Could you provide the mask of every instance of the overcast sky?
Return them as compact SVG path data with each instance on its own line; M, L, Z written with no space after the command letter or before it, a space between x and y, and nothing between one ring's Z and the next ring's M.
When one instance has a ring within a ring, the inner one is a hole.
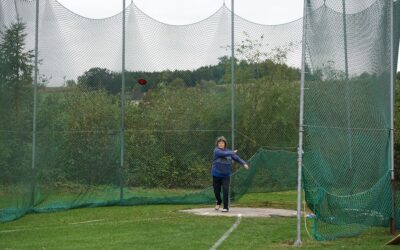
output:
M165 23L177 25L194 23L210 16L222 6L224 2L228 8L231 8L231 0L223 1L225 0L133 0L133 3L137 6L144 12L153 18ZM266 24L277 24L286 23L301 18L303 14L303 0L234 0L234 10L236 14L246 19L257 23ZM56 0L67 8L80 15L91 18L102 18L109 17L121 12L123 0ZM126 0L127 5L131 4L132 0Z

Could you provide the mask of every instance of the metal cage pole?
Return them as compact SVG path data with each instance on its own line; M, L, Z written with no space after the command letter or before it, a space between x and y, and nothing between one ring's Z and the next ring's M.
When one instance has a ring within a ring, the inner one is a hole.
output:
M303 160L302 162L303 146L303 138L304 126L303 122L304 118L304 93L305 71L305 61L306 39L306 35L307 13L307 5L310 0L304 0L303 15L303 25L302 48L301 73L300 99L300 103L299 126L299 134L298 157L298 175L297 198L297 237L294 245L298 246L302 246L301 235L301 213L302 191L302 168Z
M232 144L231 145L232 150L234 150L235 146L235 136L234 132L235 128L235 101L234 103L235 97L235 92L234 71L234 66L235 62L234 57L234 0L231 0L231 140ZM228 207L230 207L231 193L231 191L232 187L229 188L228 199ZM231 180L230 178L230 184L229 184L231 187Z
M122 76L121 97L121 114L120 135L120 144L121 142L120 149L121 149L120 156L120 172L119 176L120 180L120 200L124 199L123 198L123 180L124 158L124 153L125 147L124 143L125 125L124 121L125 117L125 35L126 29L125 25L126 12L125 4L126 0L121 1L123 5L122 9L123 7L122 15L123 13L122 22L122 70L121 74Z
M345 75L347 81L349 77L348 68L348 62L347 45L347 30L346 15L346 11L345 0L342 0L342 8L343 12L342 16L343 20L343 25L344 39L344 43L345 61Z
M15 12L16 12L17 20L19 21L20 18L18 9L17 0L14 0Z
M350 93L350 89L348 80L349 78L348 63L347 32L346 13L346 9L345 0L342 0L342 9L343 29L344 49L345 69L346 91L345 95L346 101L347 123L347 141L349 149L349 167L352 168L353 166L352 145L352 139L351 118L351 107L350 100L351 96Z
M36 136L37 124L36 120L37 112L37 93L38 71L38 43L39 21L39 0L36 0L35 34L35 52L34 67L33 100L33 111L32 134L32 161L31 166L32 174L32 178L31 197L30 204L33 208L35 201L36 178Z
M232 150L236 149L235 148L235 87L234 68L235 61L234 54L234 4L234 0L231 0L231 132Z
M396 213L396 209L395 198L396 200L395 191L395 184L394 161L394 92L394 78L395 76L394 61L394 11L393 0L389 0L390 2L390 61L390 135L389 160L390 164L391 180L392 207L392 217L390 223L390 232L395 235L396 231L396 220L397 222Z

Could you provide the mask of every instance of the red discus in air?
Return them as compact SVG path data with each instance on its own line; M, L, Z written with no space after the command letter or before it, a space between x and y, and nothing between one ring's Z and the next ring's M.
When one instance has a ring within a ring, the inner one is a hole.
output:
M145 85L147 83L146 79L140 78L142 79L138 79L137 82L141 85Z

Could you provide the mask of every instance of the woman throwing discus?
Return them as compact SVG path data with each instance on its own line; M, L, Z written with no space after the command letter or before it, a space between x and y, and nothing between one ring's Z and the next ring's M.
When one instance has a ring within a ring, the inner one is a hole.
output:
M227 141L225 137L221 136L216 139L216 147L214 150L213 158L212 167L211 173L213 178L213 187L216 200L216 204L215 209L219 210L222 202L221 195L221 186L223 193L223 208L222 212L229 212L229 197L230 179L232 172L232 160L233 160L241 164L247 170L249 167L245 161L240 158L237 154L237 150L233 150L227 149Z

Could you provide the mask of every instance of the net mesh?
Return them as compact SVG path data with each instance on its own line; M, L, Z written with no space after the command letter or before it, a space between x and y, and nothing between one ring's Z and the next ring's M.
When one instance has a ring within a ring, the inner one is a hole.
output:
M75 14L54 0L39 1L39 73L35 116L33 108L33 59L35 44L35 1L17 1L0 0L1 62L21 58L22 64L0 63L0 173L0 221L14 220L29 212L43 212L92 206L173 203L214 203L210 170L215 138L223 134L230 141L233 128L235 147L251 167L247 172L235 164L231 187L231 198L234 202L247 192L265 192L294 190L296 185L297 163L299 92L303 19L280 25L261 25L234 15L235 87L231 89L231 11L224 5L205 20L187 25L170 25L152 19L133 4L126 7L126 51L122 50L122 13L105 19L90 19ZM303 182L307 205L318 216L314 219L313 236L317 239L328 239L356 234L368 225L387 225L391 213L390 177L388 153L389 147L390 12L389 1L346 1L344 16L341 1L322 1L312 0L308 2L306 20L305 133ZM395 2L395 49L393 56L397 59L398 35L398 2ZM122 95L122 54L126 57L125 88ZM231 109L232 93L234 97L235 123L231 126ZM20 48L20 53L6 53L5 47ZM37 124L37 133L31 133L34 116ZM138 84L139 79L146 79L147 85ZM17 36L8 38L6 34L12 31Z
M363 3L359 1L341 1L309 1L306 23L306 68L304 98L305 143L304 148L304 190L307 203L316 215L313 233L315 238L323 240L352 235L369 226L387 226L392 214L392 199L390 187L390 159L388 153L390 149L390 57L397 58L398 33L395 32L396 52L391 55L390 42L390 1L367 1ZM397 16L399 7L396 1L394 12ZM395 22L397 28L397 18Z
M27 94L23 118L24 126L18 127L13 120L1 121L1 147L9 149L1 154L2 179L0 221L16 219L27 212L42 212L89 206L170 203L213 203L214 199L211 184L210 166L216 137L223 135L231 142L231 31L231 11L224 5L209 18L190 25L169 25L150 18L133 4L126 8L126 83L124 99L125 110L121 111L122 29L122 13L105 19L90 19L75 14L54 0L39 1L39 78L38 82L34 163L32 158L33 76L31 71ZM297 139L296 129L301 32L302 21L298 20L281 27L256 24L235 16L235 50L237 54L235 99L236 127L236 141L241 157L250 163L251 171L243 171L236 165L232 185L232 200L239 199L244 192L260 192L279 190L279 184L285 190L295 187L295 177L286 175L283 170L294 168L293 152ZM25 26L20 35L25 33L23 51L35 49L35 1L2 1L0 3L2 31L11 30L11 26L19 21ZM9 99L1 99L9 106L1 106L5 118L18 97L9 94L9 90L3 88L2 94ZM262 148L282 148L289 150L276 153ZM138 79L146 79L147 85L138 85ZM2 87L18 83L18 78L11 83L5 82ZM270 169L270 165L282 168L282 172ZM276 98L277 102L271 107L268 102ZM289 118L281 117L281 113L287 113ZM124 130L120 123L124 116ZM259 137L262 130L268 131Z

